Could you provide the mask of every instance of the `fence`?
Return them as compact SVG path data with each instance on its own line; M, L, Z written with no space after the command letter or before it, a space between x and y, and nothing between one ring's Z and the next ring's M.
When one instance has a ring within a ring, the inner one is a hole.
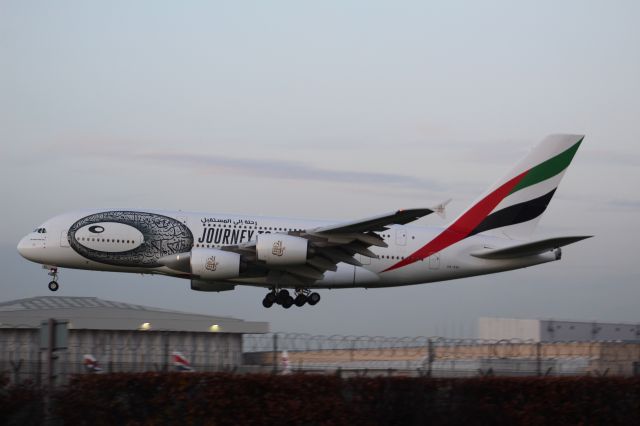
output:
M640 342L537 342L514 339L495 341L475 339L452 339L437 337L325 336L291 333L278 333L251 335L220 333L192 333L168 331L135 331L119 332L95 330L70 330L69 346L67 350L57 352L55 375L60 383L65 383L69 375L89 372L83 361L84 354L93 354L103 372L171 371L175 369L170 357L174 351L179 351L188 359L194 371L273 372L336 373L347 375L397 375L447 377L468 377L482 375L530 376L551 375L607 375L630 376L640 374ZM0 372L15 382L28 380L43 384L46 368L46 353L40 350L36 329L29 328L1 328L0 333Z
M631 376L640 373L640 342L600 341L574 342L539 342L516 339L494 341L478 339L453 339L438 337L393 337L371 336L319 336L291 333L276 333L263 335L245 335L243 344L244 352L244 364L257 365L275 370L283 370L285 362L290 370L305 372L321 372L339 371L343 374L380 374L425 375L441 377L467 377L479 375L503 375L520 376L543 375L612 375ZM282 351L287 351L287 361L283 360Z
M89 372L84 355L90 355L97 360L100 372L125 372L170 371L175 369L172 353L179 352L189 361L191 369L198 371L232 371L242 364L242 343L240 334L224 333L200 333L171 331L167 330L143 331L79 330L69 329L68 348L55 352L54 371L58 383L65 383L70 375ZM29 380L39 383L46 383L47 367L47 352L40 348L38 329L26 328L0 328L0 374L6 375L14 382Z

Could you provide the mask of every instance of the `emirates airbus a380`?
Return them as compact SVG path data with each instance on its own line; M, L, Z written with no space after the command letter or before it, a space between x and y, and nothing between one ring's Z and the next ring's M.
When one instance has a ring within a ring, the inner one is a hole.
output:
M321 299L316 289L364 287L369 288L413 285L506 271L559 260L561 247L589 237L585 236L565 236L536 240L530 238L584 137L579 135L552 135L543 140L528 155L457 218L444 228L409 225L413 221L435 212L442 215L445 203L433 208L409 209L344 223L271 217L242 216L196 212L140 210L136 209L95 209L70 212L49 219L20 241L17 248L23 257L46 267L53 279L49 284L50 291L58 290L58 268L168 275L190 280L191 289L201 291L227 291L241 284L269 289L262 302L266 308L278 304L284 307L314 305Z

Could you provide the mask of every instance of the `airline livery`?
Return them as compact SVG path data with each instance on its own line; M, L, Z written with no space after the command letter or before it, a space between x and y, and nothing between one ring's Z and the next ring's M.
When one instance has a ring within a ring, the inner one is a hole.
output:
M495 184L463 213L444 228L409 225L413 221L432 213L443 215L446 202L435 207L401 210L365 219L342 223L269 217L243 216L192 212L127 209L95 209L66 213L48 220L20 241L17 249L22 256L47 268L53 278L49 285L51 291L58 290L58 268L65 268L166 275L190 280L191 289L201 291L227 291L241 284L266 288L268 292L261 303L267 308L277 303L287 309L292 306L315 305L320 299L317 289L362 287L367 288L399 286L441 281L523 268L561 259L561 247L589 237L571 236L532 240L532 234L583 139L580 135L552 135L543 140L510 172Z

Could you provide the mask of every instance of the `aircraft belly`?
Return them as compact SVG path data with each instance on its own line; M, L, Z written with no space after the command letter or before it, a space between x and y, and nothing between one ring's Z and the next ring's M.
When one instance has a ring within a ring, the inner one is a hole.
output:
M316 281L315 285L319 286L342 287L352 287L354 284L355 270L355 266L343 263L337 265L337 271L326 271L322 279L317 281Z

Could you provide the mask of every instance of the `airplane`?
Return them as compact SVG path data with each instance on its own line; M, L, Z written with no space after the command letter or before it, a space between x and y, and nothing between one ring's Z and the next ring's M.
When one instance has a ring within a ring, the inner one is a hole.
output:
M188 359L180 352L174 351L171 356L173 364L175 371L182 372L193 372L195 371L191 365Z
M96 358L91 354L84 354L83 357L83 364L87 373L102 373L102 368L100 367L98 362Z
M281 356L282 369L281 374L283 375L287 375L292 374L292 372L289 358L287 349L281 352Z
M341 222L194 212L129 209L90 209L65 213L47 220L19 242L17 250L24 258L43 265L53 277L48 286L51 291L58 291L58 268L165 275L190 280L191 290L216 292L232 290L239 284L269 289L261 302L266 309L276 304L288 309L292 306L316 305L320 299L319 289L392 287L428 283L507 271L560 260L562 247L591 236L564 236L534 240L531 236L585 136L563 134L548 136L538 144L508 173L494 184L465 211L445 227L418 226L410 223L434 212L443 216L446 203L430 208L405 209L360 220Z

